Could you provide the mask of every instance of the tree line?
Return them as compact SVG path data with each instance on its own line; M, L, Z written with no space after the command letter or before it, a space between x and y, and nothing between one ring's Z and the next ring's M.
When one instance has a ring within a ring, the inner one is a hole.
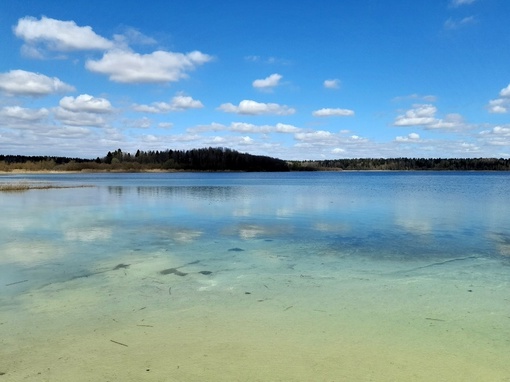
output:
M11 171L16 169L30 171L140 171L163 170L170 171L174 170L189 171L246 171L250 172L281 171L289 171L289 166L286 161L272 157L242 153L226 148L208 148L185 150L143 151L139 150L134 154L123 152L120 148L112 152L108 152L105 157L93 159L69 158L64 157L46 156L0 155L0 171Z
M146 171L247 171L255 172L272 171L362 171L366 170L379 171L510 171L510 159L498 158L369 158L322 160L288 161L270 157L238 152L227 148L209 148L182 150L142 151L138 149L135 154L124 152L120 149L108 152L106 156L93 159L73 158L53 156L0 155L0 171L8 172L14 170L37 171L127 171L131 172Z
M359 171L365 170L380 171L487 171L510 171L510 159L498 158L387 158L359 158L357 159L346 159L311 161L304 161L292 162L291 169L295 171L338 171L342 170Z

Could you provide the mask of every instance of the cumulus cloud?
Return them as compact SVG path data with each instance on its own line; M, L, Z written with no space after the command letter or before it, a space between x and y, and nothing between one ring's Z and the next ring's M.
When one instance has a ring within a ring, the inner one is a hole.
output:
M413 108L407 111L403 115L399 115L394 122L394 126L421 126L426 129L430 129L459 130L463 128L469 127L464 121L463 117L459 114L454 113L448 114L442 119L436 117L437 108L430 104L419 104L417 105L413 105Z
M420 138L419 134L415 133L411 133L406 136L397 136L395 139L396 142L416 142L420 140Z
M481 132L480 135L488 135L505 136L510 137L510 127L506 126L495 126L490 130L486 130Z
M109 79L115 82L126 83L160 83L175 82L188 77L186 72L193 70L198 66L211 61L212 57L206 54L196 51L188 53L179 53L164 51L158 51L148 54L140 54L127 50L115 49L105 53L101 59L97 60L88 60L85 65L88 70L109 76Z
M489 113L500 114L508 113L510 110L510 83L508 86L502 89L499 94L500 98L494 99L495 100L490 100L487 106Z
M246 115L261 115L265 114L284 115L290 115L295 113L295 109L289 107L285 105L281 105L274 103L261 103L251 100L242 100L237 107L231 103L227 103L220 105L219 110L230 113L234 113Z
M69 126L106 127L107 121L104 115L114 112L110 102L104 98L97 98L87 94L83 94L76 97L64 97L59 101L59 106L53 109L55 118L63 124Z
M100 114L80 111L78 112L71 111L60 106L53 109L54 114L55 118L63 124L69 126L76 126L99 127L105 127L107 122L105 118Z
M230 126L229 130L236 132L247 133L268 133L272 130L271 126L267 125L260 126L252 124L241 122L233 122Z
M213 123L209 125L203 125L188 129L187 132L197 133L227 131L240 133L263 134L275 133L288 134L294 134L302 131L302 129L293 125L278 123L275 125L259 125L243 122L232 122L229 126L217 123Z
M174 111L183 111L189 109L196 109L205 107L199 100L194 100L191 96L177 95L168 103L164 102L156 102L149 105L133 105L133 110L140 112L157 113L164 113Z
M340 80L336 79L328 79L324 81L323 85L325 88L332 89L339 89L340 87Z
M489 113L498 114L504 114L509 112L510 108L510 100L499 98L501 99L497 99L489 101L488 109Z
M498 135L510 136L510 127L507 127L497 126L492 129L492 133Z
M428 129L447 129L451 130L466 127L463 117L460 114L452 113L447 115L442 119L438 119L433 123L427 126Z
M277 123L275 127L275 131L279 133L296 133L302 131L302 129L292 125L287 124Z
M510 83L507 87L503 88L500 92L500 97L506 97L510 98Z
M367 151L363 156L367 155L368 156L373 148L368 139L357 135L353 135L347 136L343 133L333 133L329 131L321 130L314 131L303 131L295 134L294 138L297 142L296 147L301 148L305 148L308 150L317 150L328 156L332 154L336 155L340 154L350 156L359 154L364 151Z
M321 117L340 116L352 116L355 114L353 110L336 108L324 108L315 111L311 114L316 117Z
M269 125L262 125L262 126L241 122L234 122L230 125L229 130L237 132L248 133L270 133L274 132L279 133L288 133L293 134L301 131L301 129L292 125L285 124L279 123L273 126Z
M485 144L492 146L510 146L510 126L495 126L490 130L486 130L479 133L480 137Z
M13 28L16 36L22 39L30 46L41 44L51 50L60 51L91 50L104 50L112 48L114 44L110 41L96 34L90 26L79 26L73 21L63 21L45 17L44 16L39 20L35 18L27 16L18 20L17 25Z
M303 132L295 134L295 139L299 141L329 142L334 135L334 134L328 131L318 130L320 131L307 132Z
M52 78L38 73L35 73L22 70L12 70L6 73L0 73L0 90L10 95L33 96L33 97L44 96L55 93L67 92L75 90L73 86L67 84L55 77Z
M279 81L282 79L282 75L275 73L263 79L258 79L254 81L253 81L252 85L256 88L262 90L268 90L273 88L279 85Z
M254 141L251 137L247 136L243 136L245 137L241 137L241 139L239 141L239 145L251 145L255 142Z
M394 122L394 126L407 126L430 125L437 121L435 116L437 109L434 105L428 104L421 104L419 105L413 105L413 108L407 111L403 115L399 115Z
M107 99L103 98L97 98L87 94L83 94L76 97L65 97L61 99L59 103L62 108L69 111L74 112L102 113L109 113L113 111L111 104Z
M25 108L18 106L7 106L0 109L0 117L6 118L12 120L22 121L27 122L32 122L39 121L46 118L49 114L49 112L46 108L36 109L31 109Z

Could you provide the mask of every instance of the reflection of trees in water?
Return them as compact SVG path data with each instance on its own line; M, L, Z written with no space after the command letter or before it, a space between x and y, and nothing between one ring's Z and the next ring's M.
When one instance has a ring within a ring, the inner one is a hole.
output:
M144 186L134 187L108 186L108 192L117 196L121 196L130 194L136 192L138 196L149 197L180 197L204 199L215 200L231 200L239 198L243 196L243 192L242 187L226 186Z
M121 196L122 196L125 190L125 187L119 186L108 186L108 191L109 193L120 197Z

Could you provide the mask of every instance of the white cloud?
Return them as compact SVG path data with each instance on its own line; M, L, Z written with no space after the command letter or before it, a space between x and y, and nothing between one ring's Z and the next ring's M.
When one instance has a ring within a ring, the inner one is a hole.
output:
M7 106L0 109L0 117L21 121L28 122L32 122L39 121L49 116L49 112L46 108L36 109L31 109L25 108L18 106Z
M366 138L356 135L345 136L345 133L333 133L329 131L319 130L317 131L310 131L297 133L293 136L297 142L295 146L298 150L303 150L303 157L307 159L306 152L320 152L323 156L328 157L340 154L347 157L366 156L373 156L375 146Z
M494 127L492 131L494 134L501 135L510 136L510 127L505 127L498 126Z
M260 133L264 134L276 132L276 133L293 134L302 130L297 127L290 125L278 123L274 126L268 125L257 125L241 122L234 122L230 125L229 130L237 132L250 133Z
M244 59L249 62L267 64L271 64L271 65L275 64L282 65L289 65L292 63L288 60L276 57L263 57L256 55L251 55L249 56L245 56Z
M63 97L59 103L59 107L53 109L55 118L63 124L69 126L106 127L107 121L104 116L106 114L112 113L113 109L110 102L104 98L97 98L87 94L83 94L77 97Z
M149 129L152 125L152 120L146 117L142 117L142 118L134 120L129 121L128 125L130 126L128 127L139 129Z
M464 129L470 127L464 121L462 115L454 113L448 114L442 119L436 117L437 108L430 104L418 104L413 106L413 108L407 111L403 115L399 115L394 122L394 126L421 126L427 129L438 129L449 130L451 131Z
M59 138L68 140L69 139L77 140L78 139L83 139L91 136L92 132L88 129L84 127L74 126L65 126L57 129L53 129L47 134L48 138L52 139Z
M477 0L451 0L451 1L450 5L454 7L458 7L464 5L468 5L473 3Z
M411 133L406 136L397 136L395 139L396 142L416 142L420 140L420 138L419 134L415 133Z
M418 105L413 105L413 108L405 112L406 113L397 117L394 123L395 126L408 126L429 125L434 124L438 120L434 117L437 111L436 107L430 104L422 104Z
M429 129L455 129L459 128L466 127L463 117L460 114L452 113L447 115L446 115L444 119L438 119L433 123L430 124L426 127Z
M256 88L262 90L266 90L271 89L279 85L279 81L282 79L282 75L275 73L273 74L272 74L268 77L264 79L258 79L254 81L253 81L252 85Z
M296 134L304 130L295 126L282 123L278 123L275 125L256 125L251 123L241 122L233 122L227 126L220 123L213 123L209 125L204 125L193 127L187 130L190 133L200 133L224 131L229 131L237 133L264 134L276 133L281 134Z
M251 145L255 142L254 141L251 137L247 136L243 137L242 137L239 142L240 145Z
M171 104L170 104L173 110L181 110L192 109L203 108L203 104L198 100L194 100L192 97L188 96L179 95L174 97L173 98Z
M508 113L510 105L510 103L503 99L495 99L497 100L493 100L489 101L488 109L490 113L499 114L501 114Z
M459 20L455 20L451 18L447 20L444 24L444 28L450 30L458 29L465 26L476 23L477 19L473 16L469 16Z
M14 32L16 36L22 39L31 46L40 43L52 50L62 51L85 50L105 50L114 47L112 42L96 34L90 26L79 27L74 21L62 21L45 17L44 16L39 20L32 17L25 17L18 20L18 24L14 28Z
M494 146L510 146L510 126L495 126L490 130L486 130L479 133L481 141L487 145Z
M271 130L271 126L267 125L260 126L248 123L240 122L233 122L230 126L230 130L235 132L248 133L269 133Z
M154 39L141 33L141 32L136 29L132 28L128 28L121 34L114 34L114 38L116 45L121 46L127 46L131 44L138 45L153 45L157 43Z
M493 100L490 100L487 106L489 113L496 114L504 114L510 112L510 83L508 86L500 90L499 96L501 97Z
M106 52L100 60L88 60L85 65L88 70L98 73L108 75L110 80L122 83L158 83L175 82L188 77L187 72L195 69L196 67L212 60L212 57L198 51L194 51L187 54L163 51L158 51L148 54L140 54L127 50L116 49L111 51Z
M68 110L60 106L61 107L54 108L53 111L56 119L65 125L70 126L77 126L100 127L106 127L106 119L99 114L87 112L76 112Z
M210 125L203 125L188 129L187 132L197 133L227 131L240 133L263 134L275 133L288 134L294 134L302 131L302 129L292 125L279 123L275 125L259 125L243 122L233 122L228 126L217 123L213 123Z
M156 102L149 105L133 105L133 110L140 112L157 113L164 113L174 111L183 111L189 109L194 109L203 108L204 106L200 101L196 100L189 96L179 95L172 98L171 102L167 103L163 102Z
M295 113L295 109L289 107L285 105L281 105L274 103L261 103L251 100L242 100L237 107L231 103L227 103L220 105L219 110L230 113L234 113L246 115L261 115L265 114L284 115L290 115Z
M503 88L500 92L500 97L505 97L503 98L509 97L510 99L510 83L507 87Z
M357 135L353 135L349 137L348 141L351 142L366 142L369 141L365 138L361 137Z
M51 78L41 74L20 70L12 70L6 73L0 73L0 90L10 95L34 96L34 97L47 95L55 93L74 91L74 87L65 83L56 77Z
M109 113L113 111L111 104L107 99L103 98L96 98L90 95L86 94L82 94L75 98L70 96L62 98L59 103L61 107L69 111L74 112L102 113Z
M322 108L324 109L317 110L313 112L313 116L319 117L340 116L352 116L355 114L353 110L336 108L332 109L333 108Z
M208 132L216 132L228 130L226 126L222 124L214 122L210 123L212 124L206 125L200 125L193 127L187 129L186 131L194 134Z
M301 131L302 129L292 125L277 123L275 127L275 131L279 133L296 133Z
M410 100L416 100L430 103L435 102L437 101L437 97L433 95L424 95L426 96L421 95L414 93L416 94L412 94L405 96L399 96L394 98L393 101L398 102Z
M318 131L308 132L304 132L295 134L295 139L299 141L303 141L308 142L312 141L316 142L318 141L325 142L329 142L334 135L334 134L330 133L332 132L320 130Z
M339 89L340 87L340 80L336 79L327 79L329 80L325 80L323 84L324 87L330 89Z

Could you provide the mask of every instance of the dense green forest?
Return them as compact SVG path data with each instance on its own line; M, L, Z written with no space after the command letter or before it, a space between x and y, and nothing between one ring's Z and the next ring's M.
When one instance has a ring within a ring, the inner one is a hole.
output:
M180 150L150 151L138 151L134 154L122 152L121 148L109 153L104 158L88 159L42 156L0 155L0 171L24 170L29 171L153 171L157 170L170 171L248 171L252 172L259 171L289 171L289 166L287 162L282 160L265 156L261 156L242 153L226 148L204 148L184 151Z
M378 171L408 171L412 170L445 171L510 171L510 159L494 158L374 158L345 159L312 161L286 161L271 157L247 154L226 148L210 148L188 150L138 151L134 154L124 152L120 149L108 153L104 158L89 159L47 156L0 155L0 171L9 172L14 170L35 171L124 171L128 172L147 171L307 171L340 171L344 170L359 171L367 170Z
M292 162L292 171L301 170L308 171L312 170L333 171L346 170L357 171L364 170L393 171L425 170L434 171L510 171L510 159L484 158L394 158L385 159L381 158L360 158L358 159L344 159L332 160Z

